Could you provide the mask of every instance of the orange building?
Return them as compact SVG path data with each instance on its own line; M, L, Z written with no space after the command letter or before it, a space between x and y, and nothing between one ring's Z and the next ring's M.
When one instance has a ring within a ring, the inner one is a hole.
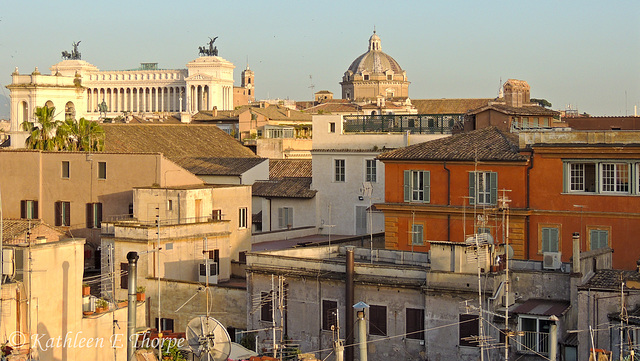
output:
M505 219L509 217L509 242L517 259L542 260L546 252L565 262L569 262L572 252L572 232L582 233L582 251L605 247L614 248L614 268L634 269L640 253L634 249L634 234L640 232L640 145L640 133L596 135L584 132L525 132L518 134L508 133L493 127L415 145L382 154L378 157L385 165L385 203L375 206L385 214L386 249L429 251L429 241L462 241L476 233L490 233L497 243L504 243Z

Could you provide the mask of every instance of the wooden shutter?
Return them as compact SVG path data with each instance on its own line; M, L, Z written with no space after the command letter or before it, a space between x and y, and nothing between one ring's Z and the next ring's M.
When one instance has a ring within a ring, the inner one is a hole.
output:
M405 169L404 174L404 201L408 203L411 199L411 171Z
M65 210L64 214L64 218L65 226L69 226L71 225L70 218L70 202L64 202L64 210Z
M127 263L121 263L120 268L121 273L120 280L120 288L123 289L128 289L128 278L129 264Z
M96 207L95 209L96 215L95 220L96 218L96 223L94 226L98 228L101 228L102 212L102 203L96 203Z
M37 200L32 202L33 204L33 218L35 219L39 219L38 205L38 201Z
M27 218L27 211L26 207L27 201L25 200L21 200L21 204L20 207L21 211L21 215L20 218L25 219Z
M93 214L93 204L91 203L87 203L86 206L86 227L88 228L92 228L94 227L93 220L94 219Z
M497 178L498 174L495 172L490 172L489 174L490 178L489 183L490 181L490 196L491 198L489 204L496 204L497 202Z
M475 204L476 196L476 173L474 172L469 172L469 204L471 205Z
M379 306L371 305L369 309L370 313L369 334L375 335L386 336L387 332L386 306Z
M428 171L423 171L423 186L424 202L426 203L430 203L430 172Z
M278 208L278 228L281 229L285 228L284 225L283 208Z
M55 217L55 226L61 226L62 224L62 212L61 208L62 206L61 202L57 201L59 202L55 202L55 211L54 209Z

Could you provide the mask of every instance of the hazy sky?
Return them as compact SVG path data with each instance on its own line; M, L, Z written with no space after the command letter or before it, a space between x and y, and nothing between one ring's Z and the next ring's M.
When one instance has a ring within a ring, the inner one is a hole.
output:
M247 62L256 73L256 98L312 99L312 90L330 90L339 98L341 76L355 58L366 51L374 26L382 41L382 50L397 60L411 81L409 92L410 98L480 98L497 96L499 82L512 78L525 80L531 85L531 97L548 99L558 111L570 104L581 112L597 115L633 115L635 105L640 108L640 1L559 1L339 1L164 1L18 1L0 0L0 82L3 86L0 95L7 96L12 72L17 65L21 73L30 73L37 65L42 73L49 73L49 67L61 60L61 50L71 51L72 42L79 41L82 58L103 70L136 69L141 62L157 62L161 68L186 68L186 63L198 57L198 47L205 45L209 37L218 36L216 43L220 56L234 63L236 85Z

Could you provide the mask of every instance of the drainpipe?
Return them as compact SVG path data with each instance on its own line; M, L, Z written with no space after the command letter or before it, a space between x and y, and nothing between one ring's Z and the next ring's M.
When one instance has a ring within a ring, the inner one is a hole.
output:
M530 150L530 162L528 168L527 166L526 181L526 208L529 209L530 207L530 172L534 165L534 161L533 150Z
M346 338L345 342L347 346L345 352L345 361L354 361L354 328L353 324L354 316L354 311L353 307L354 303L354 246L346 246L346 297L345 312L346 316L345 320L346 332Z
M127 361L134 361L134 342L132 339L135 333L136 323L136 295L137 273L137 262L139 258L137 252L132 251L127 254L127 258L129 263L128 276L128 312L127 335Z

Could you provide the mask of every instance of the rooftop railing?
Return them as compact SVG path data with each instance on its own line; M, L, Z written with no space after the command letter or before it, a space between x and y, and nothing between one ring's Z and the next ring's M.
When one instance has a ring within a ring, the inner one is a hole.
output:
M450 134L455 124L463 125L464 115L458 114L427 114L405 115L394 115L345 115L343 118L343 127L344 133L403 133L408 131L412 134Z

